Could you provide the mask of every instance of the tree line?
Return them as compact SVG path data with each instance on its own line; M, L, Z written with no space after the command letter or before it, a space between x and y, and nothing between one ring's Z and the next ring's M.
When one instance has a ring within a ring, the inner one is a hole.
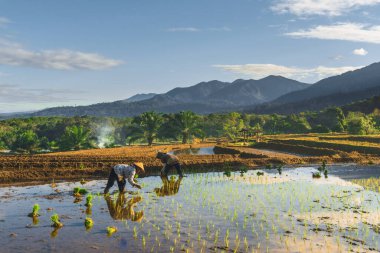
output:
M150 145L155 142L179 141L183 143L191 142L195 138L201 139L210 138L227 138L234 141L241 136L241 130L244 129L258 133L269 134L311 133L346 132L353 134L358 134L362 135L379 133L380 129L380 110L376 110L370 114L365 114L358 112L350 112L344 113L340 107L333 107L319 112L306 112L298 114L284 115L275 114L267 115L261 115L235 112L204 115L198 115L190 111L185 111L173 114L164 114L151 111L131 118L92 117L88 116L76 117L38 117L11 119L0 121L0 149L14 152L25 153L52 151L75 150L100 147L108 147L128 145L135 143L146 143Z

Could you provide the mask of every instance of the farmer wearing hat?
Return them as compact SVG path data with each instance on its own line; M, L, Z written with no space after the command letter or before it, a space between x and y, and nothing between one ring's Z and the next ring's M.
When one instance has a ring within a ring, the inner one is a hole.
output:
M161 161L164 165L163 169L161 171L161 176L167 177L168 173L170 168L174 168L176 169L179 176L180 177L181 177L182 179L183 175L179 161L178 157L172 154L165 153L161 152L158 152L156 156L156 158L160 159Z
M139 174L144 174L144 168L143 163L139 162L135 162L130 165L124 164L118 164L114 166L111 170L108 180L107 184L104 190L104 194L108 193L110 188L113 186L115 181L117 181L119 192L125 192L125 188L126 182L127 181L134 187L141 189L141 186L134 181L134 178L137 172Z

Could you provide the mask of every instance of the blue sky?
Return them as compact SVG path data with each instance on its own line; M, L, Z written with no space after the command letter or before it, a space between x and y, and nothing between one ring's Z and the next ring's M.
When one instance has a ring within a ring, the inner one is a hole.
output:
M70 0L60 1L38 0L0 0L0 112L31 111L53 106L70 105L80 105L124 99L137 93L163 93L173 88L193 85L199 82L212 80L231 81L239 78L258 79L271 74L284 76L304 82L314 82L325 77L338 74L380 61L380 0L266 0L184 0L148 1L114 0L110 1L90 0Z

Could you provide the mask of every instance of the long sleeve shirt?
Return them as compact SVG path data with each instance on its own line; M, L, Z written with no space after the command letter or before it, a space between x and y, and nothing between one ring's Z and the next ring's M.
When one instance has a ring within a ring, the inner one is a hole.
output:
M171 166L179 163L179 160L177 156L170 154L164 154L161 158L161 162L165 164L166 165L167 165Z
M118 164L113 167L113 168L118 177L119 181L121 181L124 179L128 181L132 186L140 186L134 181L135 173L136 175L136 170L133 166L125 164Z

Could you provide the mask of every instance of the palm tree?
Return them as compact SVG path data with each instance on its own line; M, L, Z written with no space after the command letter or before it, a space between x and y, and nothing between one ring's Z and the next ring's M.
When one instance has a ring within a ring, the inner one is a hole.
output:
M173 134L181 136L183 144L188 143L189 140L192 136L197 135L201 135L203 131L202 131L200 123L200 119L198 115L197 116L194 112L188 111L183 111L177 114L174 114L168 122L170 131L173 131Z
M18 151L31 153L38 148L39 142L38 137L34 131L32 130L24 130L26 131L21 131L16 135L16 139L11 147L12 150L16 150Z
M148 144L148 145L152 145L153 142L155 138L157 138L159 130L163 122L163 118L162 115L153 111L149 111L151 112L145 112L139 116L138 116L133 119L133 123L128 132L129 132L129 141L130 143L137 140L142 139L143 139L147 140Z
M67 126L64 133L62 137L62 145L61 145L63 149L72 149L78 150L88 145L88 140L90 132L89 129L85 129L83 126L79 126L76 125L72 126Z

